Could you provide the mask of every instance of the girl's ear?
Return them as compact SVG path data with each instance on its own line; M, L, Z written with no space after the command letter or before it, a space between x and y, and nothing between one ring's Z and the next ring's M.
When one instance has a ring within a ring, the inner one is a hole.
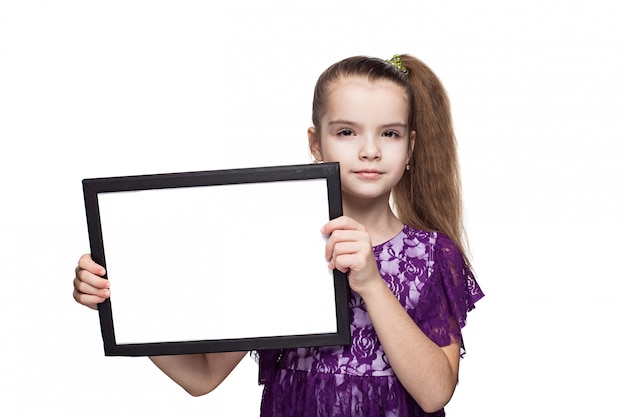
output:
M307 132L309 144L310 151L312 155L316 161L323 161L323 158L321 152L320 140L317 138L315 129L314 127L310 127Z

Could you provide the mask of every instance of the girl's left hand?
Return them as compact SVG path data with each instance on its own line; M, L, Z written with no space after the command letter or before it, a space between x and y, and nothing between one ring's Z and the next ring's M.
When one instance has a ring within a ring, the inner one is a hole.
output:
M369 284L381 279L372 250L371 238L365 227L347 216L342 216L331 221L322 228L321 232L329 236L326 247L326 258L329 262L329 268L338 270L348 274L350 287L359 294Z

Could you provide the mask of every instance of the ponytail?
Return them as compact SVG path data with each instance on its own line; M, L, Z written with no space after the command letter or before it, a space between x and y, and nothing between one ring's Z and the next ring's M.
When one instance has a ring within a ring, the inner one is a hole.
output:
M414 104L413 120L409 121L416 134L415 146L409 164L410 168L393 190L392 195L397 213L401 221L418 229L442 232L449 236L465 255L466 243L462 220L461 186L455 136L453 128L449 101L446 91L437 76L421 61L409 55L401 55L402 62L408 71L407 76L412 89Z

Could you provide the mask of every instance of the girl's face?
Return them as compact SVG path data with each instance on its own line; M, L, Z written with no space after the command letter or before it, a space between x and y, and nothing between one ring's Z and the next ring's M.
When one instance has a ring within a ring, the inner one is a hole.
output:
M361 200L384 198L388 199L392 189L399 181L404 173L414 146L415 132L411 132L408 127L409 107L408 99L403 88L387 80L370 81L364 77L349 77L331 85L328 91L326 110L320 119L319 133L312 127L308 132L311 151L316 160L340 163L342 190L345 197L352 197Z

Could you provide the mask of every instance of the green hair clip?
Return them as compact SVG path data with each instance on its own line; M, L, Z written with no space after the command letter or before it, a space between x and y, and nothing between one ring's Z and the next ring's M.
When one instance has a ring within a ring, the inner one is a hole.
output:
M402 59L400 55L397 54L392 57L392 59L385 61L391 64L406 75L410 74L409 73L409 71L403 64Z

